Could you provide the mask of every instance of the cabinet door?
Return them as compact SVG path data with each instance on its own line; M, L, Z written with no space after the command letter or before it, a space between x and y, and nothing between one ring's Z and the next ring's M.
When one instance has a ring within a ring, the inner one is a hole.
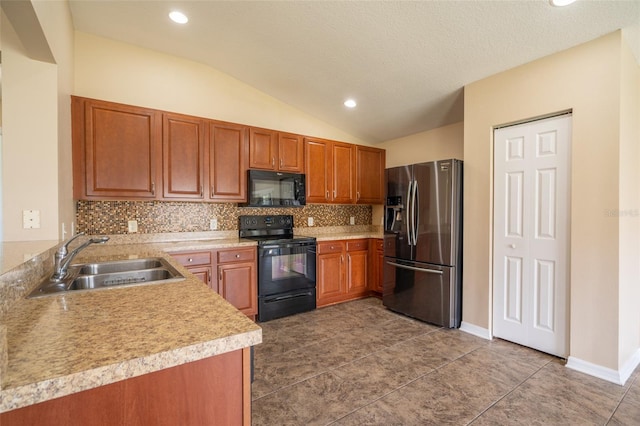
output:
M330 158L331 154L331 142L324 140L305 138L305 163L306 185L306 198L308 203L328 203L331 199L331 162Z
M277 132L265 129L253 128L250 129L249 164L249 168L272 170L276 170L277 150Z
M211 266L199 266L195 267L186 268L194 275L213 290L217 292L218 291L217 286L217 282L211 280L212 270Z
M253 316L257 314L257 283L255 262L246 262L242 263L238 263L218 265L218 292L228 301L247 316Z
M247 166L246 159L248 131L247 127L235 124L210 121L209 130L209 199L231 201L246 201L246 174Z
M354 202L354 184L355 174L354 169L355 165L354 156L354 146L350 144L333 142L332 145L332 157L331 167L332 173L332 201L336 203L349 204Z
M358 203L371 204L384 204L385 200L384 176L385 162L385 151L380 149L361 146L356 146L356 160L357 158L356 172L357 176L356 181L356 200Z
M204 199L204 146L205 138L204 133L205 129L204 120L194 117L164 113L163 118L163 197L169 199Z
M350 296L362 295L366 294L368 290L367 283L368 254L368 250L360 250L362 251L347 252L346 255L347 260L346 265L347 291Z
M370 261L370 274L368 278L369 282L369 288L373 291L382 294L383 286L382 287L383 279L384 253L382 240L376 239L371 239L369 247Z
M78 198L121 199L156 199L156 186L158 182L161 135L161 115L154 110L95 100L73 97L74 153L78 163L75 167L77 177L76 181L79 185Z
M300 173L304 173L304 145L302 136L294 134L282 133L278 133L278 164L276 164L278 170L282 171Z
M344 254L341 252L337 253L331 253L318 255L317 260L317 280L317 305L322 306L342 300L346 292L346 288L344 278Z

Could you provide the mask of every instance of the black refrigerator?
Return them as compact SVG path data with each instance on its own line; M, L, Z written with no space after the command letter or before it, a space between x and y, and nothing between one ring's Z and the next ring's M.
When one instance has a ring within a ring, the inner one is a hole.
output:
M423 321L450 328L459 328L462 315L462 161L451 159L385 169L386 187L384 254L383 304L389 309Z

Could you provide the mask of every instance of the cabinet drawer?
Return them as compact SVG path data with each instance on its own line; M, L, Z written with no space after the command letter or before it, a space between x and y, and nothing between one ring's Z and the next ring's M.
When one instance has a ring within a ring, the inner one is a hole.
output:
M250 261L255 260L256 252L256 248L254 247L245 249L241 249L221 250L217 251L217 262L220 263L236 262L241 261Z
M352 241L347 241L347 251L355 251L368 250L368 241L366 240L354 240Z
M318 243L317 246L317 253L319 254L336 253L341 253L343 250L343 243L334 241L335 242L326 242Z
M211 251L203 251L201 252L193 252L173 253L170 255L174 258L182 265L186 267L198 265L211 265Z

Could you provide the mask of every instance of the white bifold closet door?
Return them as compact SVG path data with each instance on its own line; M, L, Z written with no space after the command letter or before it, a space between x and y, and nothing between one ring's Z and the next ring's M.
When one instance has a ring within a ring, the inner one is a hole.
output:
M494 213L493 258L493 335L561 357L568 356L568 332L569 306L568 300L569 272L569 236L571 115L553 117L494 130Z

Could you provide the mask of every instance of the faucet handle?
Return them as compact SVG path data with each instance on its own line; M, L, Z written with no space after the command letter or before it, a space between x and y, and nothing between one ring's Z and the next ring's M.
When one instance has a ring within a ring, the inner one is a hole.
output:
M70 239L63 243L63 245L58 249L58 253L62 256L65 256L68 252L68 248L69 244L81 236L85 235L85 233L83 232L79 232L79 233L72 237Z

